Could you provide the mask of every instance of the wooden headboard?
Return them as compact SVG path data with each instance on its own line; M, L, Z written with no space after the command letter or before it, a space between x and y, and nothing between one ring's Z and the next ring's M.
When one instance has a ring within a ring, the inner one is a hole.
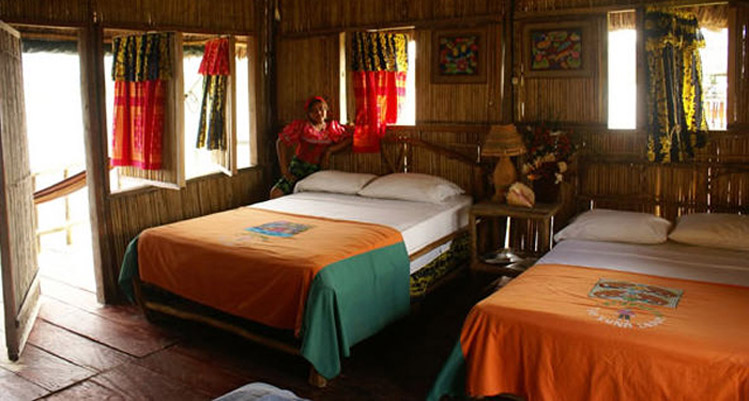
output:
M489 129L488 125L429 124L414 126L390 126L383 140L380 153L364 154L357 154L347 151L335 154L331 158L329 168L346 171L371 173L381 175L396 172L407 172L428 174L443 177L457 184L476 199L482 199L487 192L488 174L493 166L493 160L483 164L479 156L481 142Z

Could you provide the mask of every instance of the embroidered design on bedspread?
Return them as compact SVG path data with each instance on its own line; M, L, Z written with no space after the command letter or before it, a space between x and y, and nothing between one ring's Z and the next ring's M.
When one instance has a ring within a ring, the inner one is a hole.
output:
M661 324L665 321L665 317L658 309L659 307L676 308L683 293L683 290L617 280L612 280L601 278L594 286L588 294L589 298L598 298L600 307L588 309L588 314L600 322L624 328L638 328L643 329L653 327Z
M676 308L683 292L682 290L643 284L601 278L595 285L589 294L590 297L644 303L657 306L663 306L671 308Z
M291 237L312 228L314 226L284 221L277 221L273 222L267 223L258 226L246 228L245 230L256 233L270 236L281 237Z

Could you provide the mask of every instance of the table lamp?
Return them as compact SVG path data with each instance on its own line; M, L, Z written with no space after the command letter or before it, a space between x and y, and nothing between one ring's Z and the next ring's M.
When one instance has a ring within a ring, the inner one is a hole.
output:
M510 157L524 154L526 151L522 138L513 123L506 125L493 125L487 135L481 151L481 157L500 157L493 172L493 182L495 189L495 193L491 200L498 202L504 202L507 189L510 185L516 181L517 175L514 164L511 162Z

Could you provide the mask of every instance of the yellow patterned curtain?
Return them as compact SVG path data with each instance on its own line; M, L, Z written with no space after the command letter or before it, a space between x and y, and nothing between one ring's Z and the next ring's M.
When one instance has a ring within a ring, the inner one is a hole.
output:
M644 33L648 68L647 80L648 94L647 102L648 146L647 153L650 161L666 163L692 160L695 150L705 145L707 126L702 106L703 96L701 84L702 68L698 49L704 46L704 40L699 30L698 21L693 12L650 7L646 9Z

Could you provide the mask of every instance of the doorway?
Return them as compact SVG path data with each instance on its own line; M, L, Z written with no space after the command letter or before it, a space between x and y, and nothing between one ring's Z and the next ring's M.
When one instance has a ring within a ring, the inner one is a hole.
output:
M77 47L77 36L74 30L56 30L54 35L30 28L22 30L24 91L26 110L30 165L35 196L35 227L39 266L43 293L46 281L72 286L96 293L87 188L85 184L85 151L81 104L80 63Z

